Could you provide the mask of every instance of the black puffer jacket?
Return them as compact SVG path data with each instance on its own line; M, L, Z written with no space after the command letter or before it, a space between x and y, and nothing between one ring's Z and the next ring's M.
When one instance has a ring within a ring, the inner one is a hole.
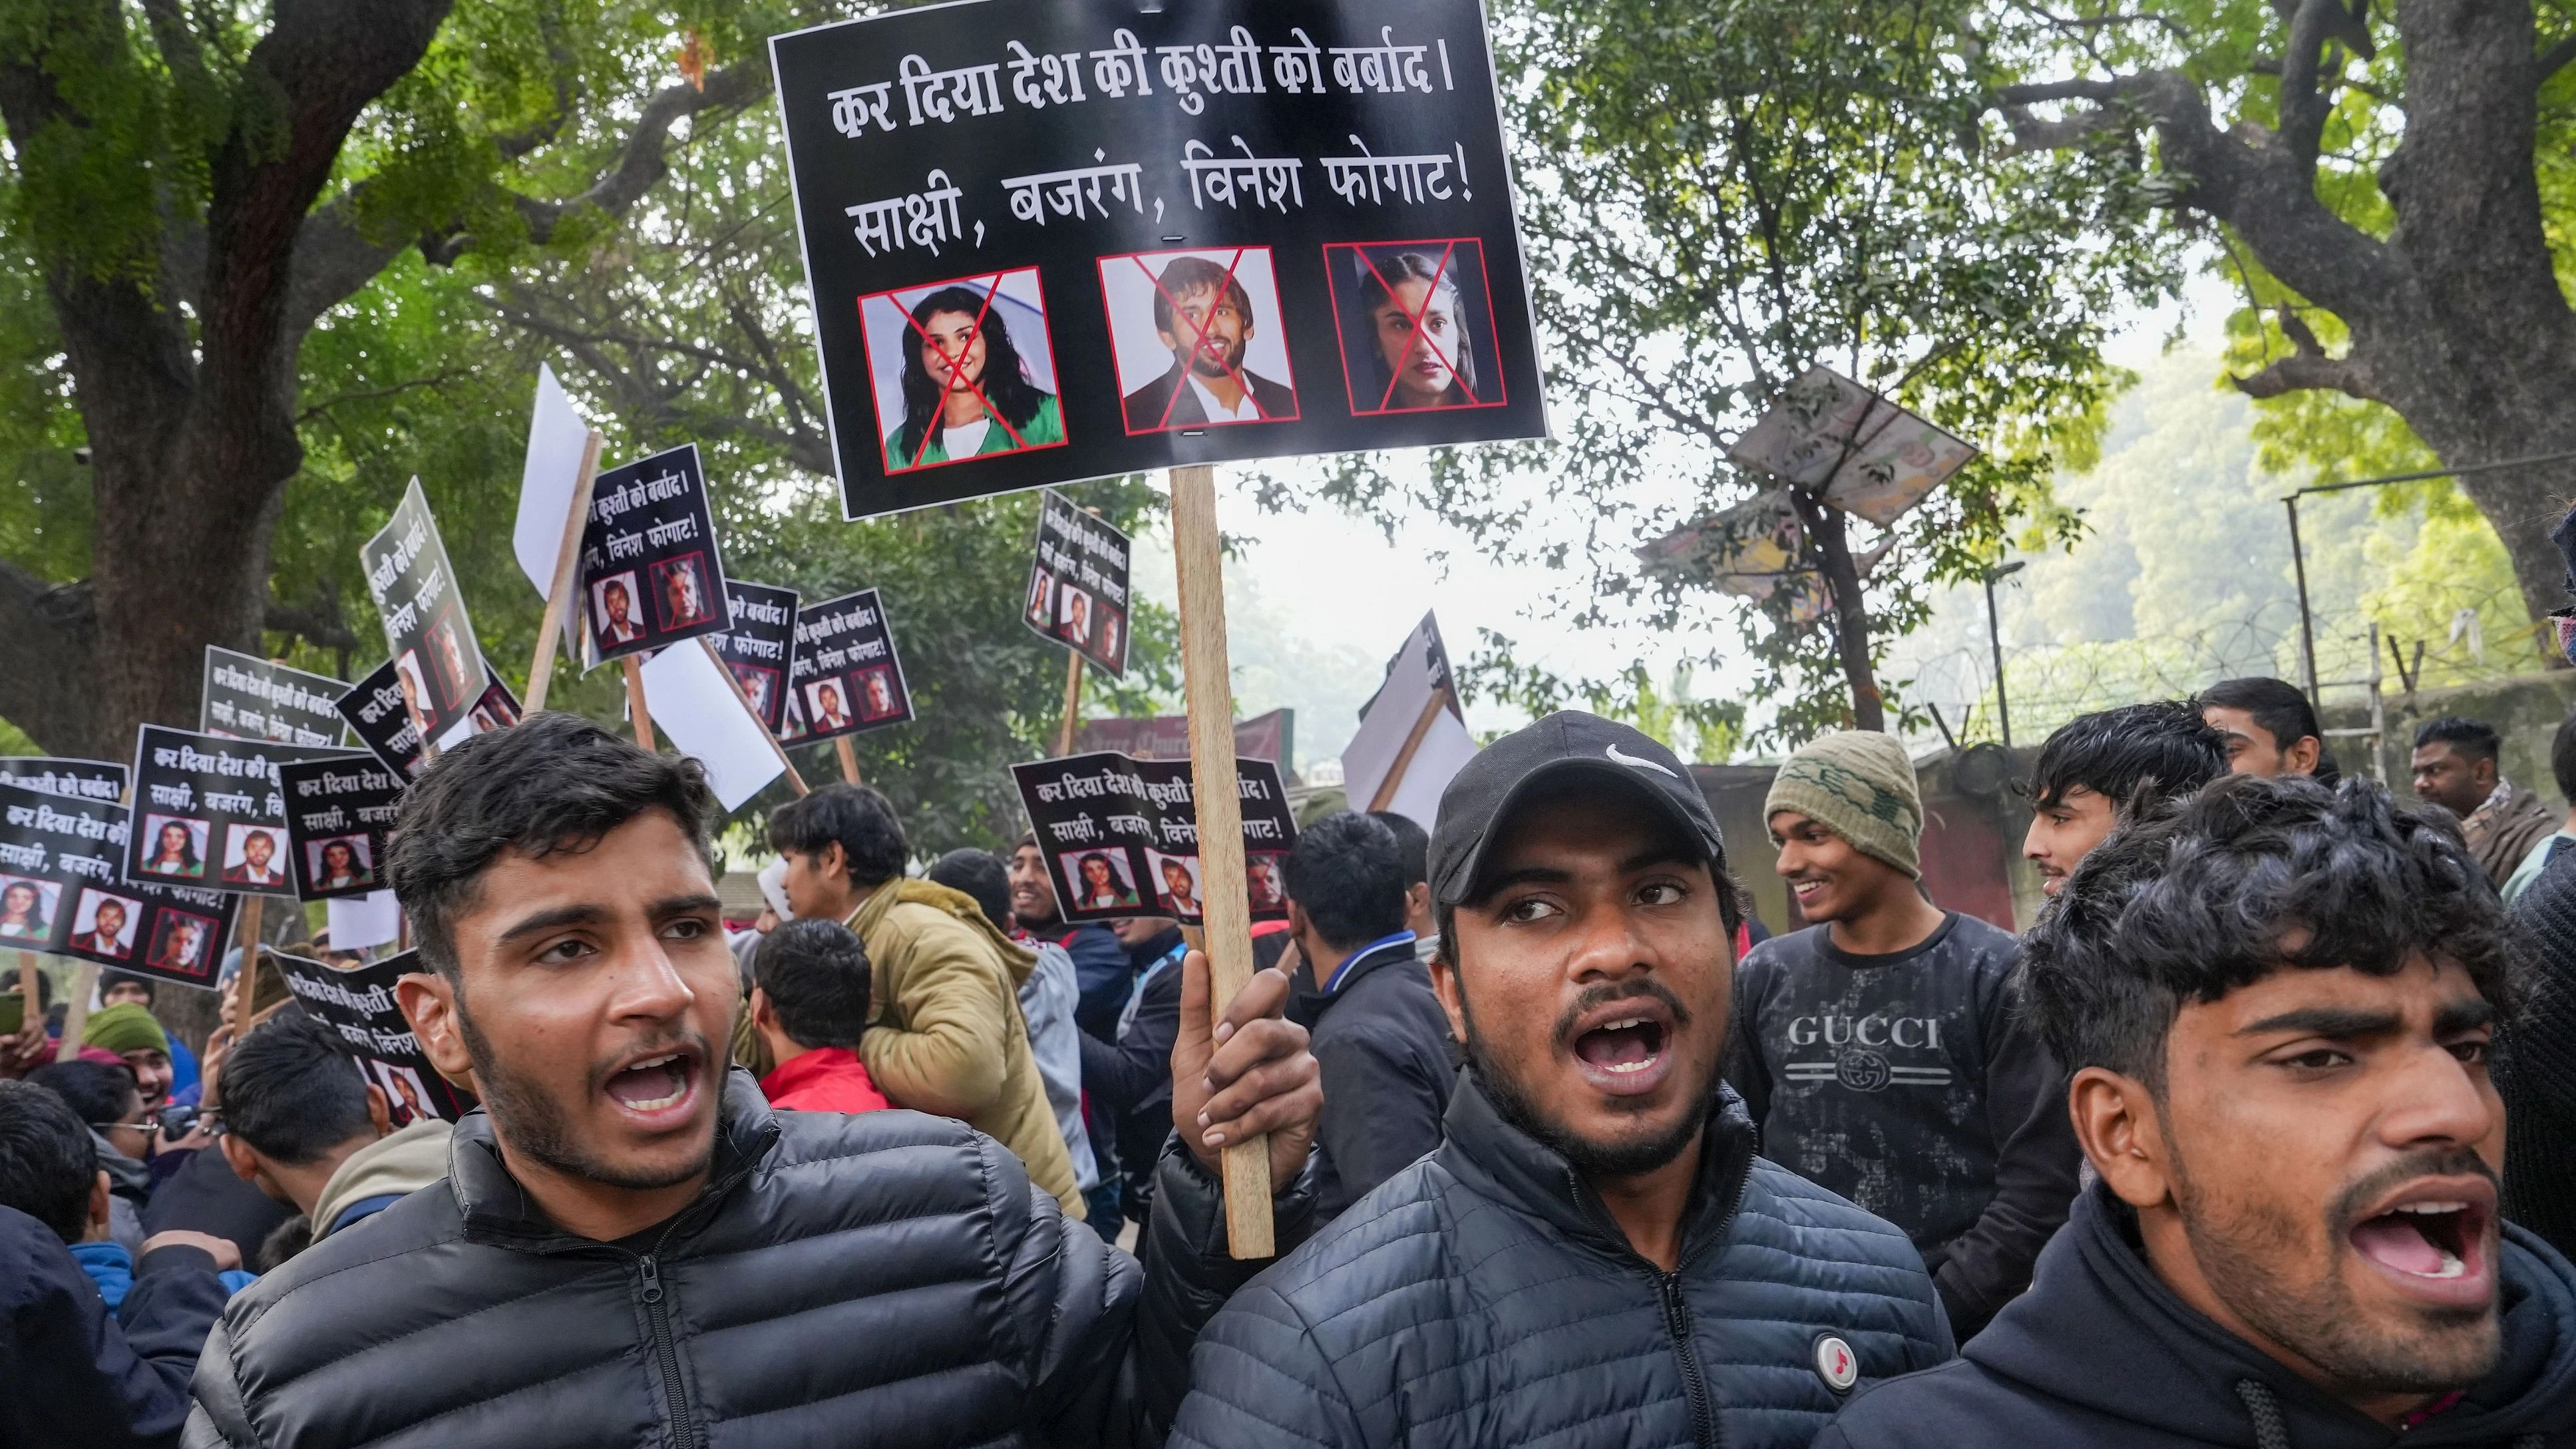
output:
M1674 1275L1634 1254L1596 1196L1562 1157L1501 1120L1471 1074L1462 1076L1450 1100L1443 1146L1386 1182L1243 1290L1204 1330L1193 1354L1191 1390L1169 1442L1181 1446L1545 1446L1549 1449L1803 1449L1842 1402L1818 1364L1842 1365L1830 1337L1851 1351L1862 1383L1940 1363L1952 1350L1931 1281L1910 1241L1891 1225L1753 1155L1751 1125L1731 1092L1713 1117Z
M315 1245L238 1297L205 1350L185 1443L283 1449L577 1446L1114 1445L1153 1443L1180 1394L1189 1339L1251 1266L1228 1263L1217 1187L1172 1142L1145 1267L1061 1214L1004 1147L954 1121L895 1110L863 1114L771 1113L746 1072L729 1078L712 1180L647 1254L568 1235L539 1218L502 1165L485 1116L470 1114L454 1132L449 1179ZM1281 1200L1281 1233L1292 1243L1313 1212L1310 1183Z

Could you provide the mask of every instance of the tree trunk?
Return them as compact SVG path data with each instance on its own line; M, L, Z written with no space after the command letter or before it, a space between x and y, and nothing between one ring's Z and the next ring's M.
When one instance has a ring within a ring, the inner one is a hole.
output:
M1792 488L1790 492L1832 598L1832 623L1837 653L1851 690L1853 729L1883 733L1886 728L1883 698L1874 676L1866 603L1858 571L1849 550L1844 515L1803 490Z

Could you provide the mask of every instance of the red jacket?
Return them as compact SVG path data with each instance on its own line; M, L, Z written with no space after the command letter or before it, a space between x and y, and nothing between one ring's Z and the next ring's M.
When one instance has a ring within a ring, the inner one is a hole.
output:
M773 1109L851 1113L890 1109L891 1103L875 1086L865 1066L853 1050L843 1048L825 1048L806 1051L781 1064L759 1083Z

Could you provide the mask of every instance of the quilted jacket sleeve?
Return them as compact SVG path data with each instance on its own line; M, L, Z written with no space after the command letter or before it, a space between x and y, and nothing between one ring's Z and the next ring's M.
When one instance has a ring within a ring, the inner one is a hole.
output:
M1048 1325L1035 1344L1024 1432L1033 1444L1137 1449L1160 1445L1188 1383L1190 1350L1203 1324L1268 1261L1235 1262L1226 1251L1221 1188L1180 1146L1174 1137L1159 1167L1156 1207L1141 1274L1137 1260L1063 1217L1049 1196L1019 1188L1029 1205L1026 1229L1013 1245L1006 1291L1016 1321ZM1310 1172L1273 1200L1281 1252L1298 1244L1312 1227L1314 1196Z
M1358 1418L1310 1328L1284 1297L1258 1282L1237 1294L1201 1333L1192 1356L1192 1383L1167 1442L1170 1449L1224 1449L1247 1444L1356 1448L1365 1443Z
M973 930L932 908L898 904L869 942L871 956L884 951L877 978L891 988L897 999L881 1004L880 1022L863 1035L859 1053L878 1087L902 1107L963 1120L974 1118L1001 1097L1007 1066L1003 1043L1017 1010L1012 989Z

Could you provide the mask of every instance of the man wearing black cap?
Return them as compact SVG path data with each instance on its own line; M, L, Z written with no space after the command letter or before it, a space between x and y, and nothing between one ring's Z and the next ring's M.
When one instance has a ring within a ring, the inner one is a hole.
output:
M1637 731L1587 715L1562 712L1495 743L1466 766L1442 796L1429 874L1441 935L1433 982L1470 1059L1447 1110L1441 1147L1390 1179L1236 1296L1199 1336L1173 1446L1293 1441L1328 1446L1725 1444L1730 1449L1804 1447L1857 1385L1946 1360L1952 1341L1920 1258L1902 1231L1753 1154L1753 1127L1718 1073L1727 1035L1738 898L1709 806L1678 758Z

